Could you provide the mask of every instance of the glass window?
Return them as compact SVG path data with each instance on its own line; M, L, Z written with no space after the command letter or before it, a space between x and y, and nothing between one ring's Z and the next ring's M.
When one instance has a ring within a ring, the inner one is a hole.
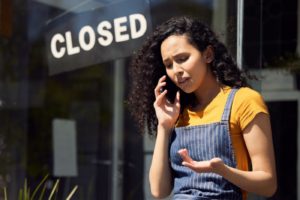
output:
M228 47L234 58L237 53L237 34L238 2L234 0L190 0L186 1L174 0L94 0L90 1L68 0L44 0L16 1L9 0L0 2L0 114L2 123L0 127L0 196L3 196L3 187L7 187L9 199L17 199L19 190L24 188L25 177L31 194L48 173L45 196L49 196L58 178L59 180L57 199L66 199L76 185L78 187L71 199L142 200L155 199L151 194L148 176L155 141L147 136L141 136L124 102L129 93L130 81L128 70L133 55L157 26L174 16L191 15L203 18L217 32L221 34L221 39ZM298 58L297 31L297 2L265 1L245 1L243 15L242 67L248 69L257 76L268 75L264 82L253 82L254 88L262 94L267 103L271 116L279 186L274 199L295 198L297 194L297 158L298 113L298 73L290 69L291 74L287 76L275 74L275 69L289 66L290 59L296 62ZM291 170L286 174L286 163L290 163ZM38 200L43 184L34 198ZM289 132L290 137L284 137L283 132ZM248 199L260 198L251 194Z
M245 15L248 15L249 23L245 22L245 24L249 24L249 42L250 47L250 26L256 31L253 32L258 32L257 28L254 28L255 24L260 24L262 32L260 36L262 52L260 61L261 67L261 74L266 77L261 83L261 93L266 103L270 113L276 162L277 177L278 185L276 193L272 197L267 199L296 199L299 188L299 179L297 175L299 172L298 160L299 162L299 143L297 138L299 138L299 96L299 47L299 1L272 1L264 0L259 7L256 1L250 1L245 6ZM259 20L256 14L259 9L261 9L262 18ZM256 50L252 49L252 54L257 54L258 46ZM247 53L251 54L250 48ZM258 38L258 34L256 34L255 38ZM250 25L251 20L253 25ZM288 170L285 169L288 165Z

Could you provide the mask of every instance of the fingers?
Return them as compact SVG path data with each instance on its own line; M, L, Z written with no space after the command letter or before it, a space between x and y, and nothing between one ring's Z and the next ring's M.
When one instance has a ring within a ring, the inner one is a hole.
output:
M208 173L212 172L214 173L218 173L223 170L225 166L220 158L216 158L206 161L202 161L196 162L198 161L189 162L183 161L182 164L183 165L189 168L198 173Z
M197 170L197 169L195 165L195 163L192 163L186 162L185 161L181 164L195 171Z
M210 166L209 167L209 162L207 161L198 162L194 161L191 163L187 162L183 161L185 162L182 162L182 166L183 165L198 173L202 173L213 172Z
M184 162L191 163L192 165L193 161L188 154L187 150L186 149L182 149L178 151L178 152L182 158Z
M165 85L166 85L166 82L162 82L166 79L166 75L164 75L164 76L160 78L156 87L154 91L155 93L155 97L157 98L160 94L160 88Z
M165 91L158 95L158 97L157 97L155 102L154 105L154 106L158 106L162 103L163 99L167 92L167 90L165 90Z
M176 106L180 107L180 92L178 89L174 103Z

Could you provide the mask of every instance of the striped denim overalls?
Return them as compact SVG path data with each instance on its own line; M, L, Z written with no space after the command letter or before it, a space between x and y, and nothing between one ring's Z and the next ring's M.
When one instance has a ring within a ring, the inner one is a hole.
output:
M242 196L241 189L236 186L219 175L212 173L197 173L190 169L182 165L183 161L177 150L183 149L187 149L189 156L195 161L206 161L216 157L221 158L224 164L237 169L237 164L232 145L229 127L229 120L231 108L234 96L236 92L239 88L235 87L231 90L226 103L221 120L222 121L203 125L174 128L171 135L170 146L170 156L172 169L175 171L174 196L174 200L195 200L210 199L243 200Z

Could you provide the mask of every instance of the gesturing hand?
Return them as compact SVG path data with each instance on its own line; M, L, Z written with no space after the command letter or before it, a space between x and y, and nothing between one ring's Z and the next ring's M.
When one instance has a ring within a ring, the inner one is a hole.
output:
M186 149L182 149L177 152L179 153L183 160L182 164L187 167L198 173L215 173L220 174L220 172L224 169L225 165L223 163L222 159L218 158L214 158L208 161L199 161L201 162L193 161L190 157Z

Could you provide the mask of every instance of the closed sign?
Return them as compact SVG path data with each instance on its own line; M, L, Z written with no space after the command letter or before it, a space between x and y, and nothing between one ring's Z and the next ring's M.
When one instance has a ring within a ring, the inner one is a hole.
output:
M47 27L46 38L48 64L49 66L49 74L52 75L93 65L125 57L132 56L132 53L141 47L146 38L152 32L149 9L149 5L141 1L140 3L129 1L114 4L114 5L75 15L65 20L58 20Z

